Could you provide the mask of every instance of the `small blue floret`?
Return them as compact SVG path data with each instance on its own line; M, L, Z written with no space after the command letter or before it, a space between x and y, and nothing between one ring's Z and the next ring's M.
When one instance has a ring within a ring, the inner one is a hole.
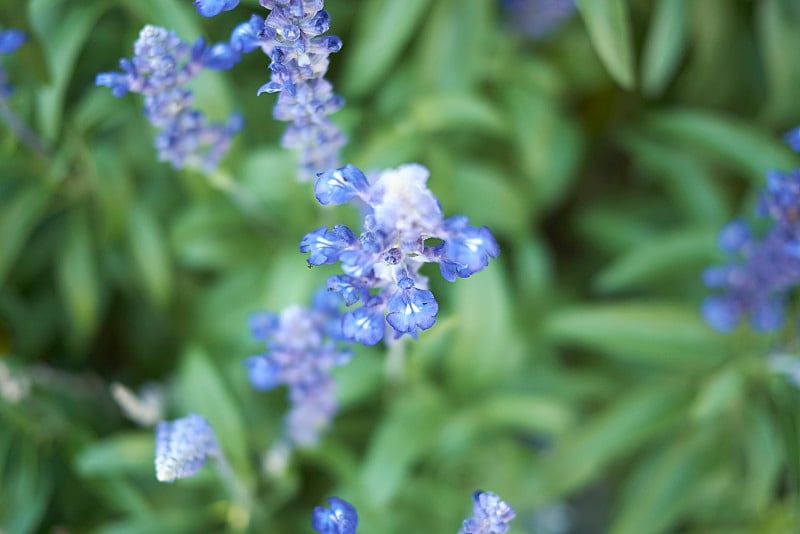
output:
M304 253L309 252L310 256L307 261L308 266L335 263L343 252L358 240L348 227L343 225L337 225L331 230L321 227L305 235L300 244L300 251Z
M228 11L234 9L239 4L239 0L195 0L193 3L201 16L208 17L213 17L224 11Z
M232 49L240 53L248 53L255 50L260 47L260 42L259 33L264 26L264 19L254 14L248 21L240 24L235 27L231 34L230 41L230 45Z
M458 534L505 534L509 527L508 523L515 518L515 512L509 504L494 493L481 491L480 490L473 493L473 516L463 522L462 528L460 529Z
M324 205L329 204L342 204L367 191L369 184L366 177L361 170L353 165L349 164L346 166L318 174L318 176L315 186L315 195L319 202Z
M9 29L4 31L0 32L0 54L8 54L15 51L27 40L27 36L23 31L16 29Z
M354 507L346 501L337 497L332 497L327 500L331 508L315 507L312 517L312 525L315 530L322 534L355 534L358 523L358 516Z
M385 319L396 331L400 335L404 333L410 334L416 339L418 335L418 330L426 330L433 326L438 310L438 305L431 291L414 288L411 278L404 278L398 282L398 289L388 301L387 306L388 314Z
M375 345L383 338L385 327L384 313L380 306L373 306L369 307L367 305L348 312L343 315L342 320L342 331L346 339L352 340L365 345Z
M171 422L163 421L158 424L156 430L155 464L156 478L161 482L172 482L177 479L192 476L204 465L208 456L216 456L221 453L213 430L207 420L195 413L188 416Z
M249 380L253 388L260 391L265 391L275 388L280 382L279 369L270 359L266 358L262 355L258 355L245 359L244 364L247 370Z
M204 66L213 70L229 70L242 59L238 51L234 51L228 43L216 43L205 50L202 60Z
M440 272L446 280L453 282L456 277L466 278L486 267L489 259L496 257L499 253L499 248L490 231L485 226L480 228L470 226L466 217L462 216L456 216L444 221L448 236L441 248Z

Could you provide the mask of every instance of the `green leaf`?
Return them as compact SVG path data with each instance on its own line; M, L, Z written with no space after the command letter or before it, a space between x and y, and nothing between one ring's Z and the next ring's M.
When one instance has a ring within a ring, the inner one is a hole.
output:
M196 413L206 418L214 429L223 451L240 477L249 482L254 478L246 443L246 429L241 410L218 369L202 349L195 347L189 349L183 357L176 384L176 396L183 410L181 417L191 413Z
M415 463L425 458L440 432L446 415L440 400L431 393L423 391L416 391L399 399L383 418L378 427L374 430L359 477L366 503L372 507L386 505L400 489L410 475Z
M420 26L424 15L429 9L430 0L374 0L366 4L358 19L354 38L344 46L349 52L344 81L346 94L357 96L363 95L373 89L378 82L393 68L406 44L416 35L420 34Z
M718 229L690 228L675 233L655 237L651 242L635 247L631 251L617 259L596 276L594 284L597 289L604 292L612 292L643 287L655 279L669 275L680 275L685 277L687 273L699 273L699 266L710 264L715 258L715 237Z
M50 85L40 89L38 107L41 130L47 139L55 139L60 129L66 91L74 71L74 67L83 46L100 15L110 6L109 2L103 1L88 3L76 8L71 0L31 0L28 6L29 20L46 55L50 77Z
M687 0L659 0L655 7L653 16L644 47L642 62L642 88L645 94L652 97L658 96L662 93L677 69L687 45L686 41L688 17L688 9Z
M576 414L561 400L540 394L524 393L503 393L499 392L487 398L481 397L478 402L450 418L446 426L442 429L440 442L438 446L438 453L449 458L467 453L482 439L490 438L492 434L499 431L510 432L524 432L551 437L559 436L572 426Z
M621 395L614 403L590 419L588 424L577 428L574 432L563 435L554 450L544 458L541 467L540 478L549 497L556 498L569 492L598 477L615 460L632 453L644 443L667 431L682 419L686 407L687 391L678 384L672 383L654 384L650 383Z
M464 9L463 0L437 0L426 14L424 25L417 33L419 44L417 51L419 55L414 62L414 76L422 89L455 94L469 91L474 88L478 79L487 74L487 64L497 59L492 56L493 46L491 33L493 18L493 0L472 0L468 9Z
M657 302L624 303L597 305L587 305L555 311L544 321L543 330L555 342L579 346L625 360L662 366L692 369L712 366L725 355L724 339L701 321L699 309Z
M726 413L736 413L743 400L745 392L745 385L744 378L737 368L723 368L722 370L714 374L701 387L691 407L689 414L693 421L699 423L710 423Z
M98 272L96 254L86 215L79 211L71 215L57 265L59 288L71 320L71 337L80 344L92 334L98 322L100 309L101 287Z
M586 25L590 38L599 57L613 78L624 88L630 90L634 88L635 80L632 36L630 27L627 2L623 0L577 0L577 4L582 17Z
M709 164L705 164L698 157L688 153L680 147L656 140L640 131L631 131L622 133L621 139L624 146L644 169L656 176L687 215L697 222L712 227L720 227L730 218L723 189L717 182Z
M163 306L167 303L172 291L173 282L168 247L164 241L162 232L155 217L145 205L141 203L131 210L128 221L128 237L134 265L149 298L158 305Z
M744 407L743 434L747 468L747 482L742 489L742 505L757 513L763 513L767 511L782 474L782 454L780 440L774 419L768 407L760 400L751 399Z
M51 189L32 181L30 184L14 192L14 196L3 200L3 208L0 212L0 233L3 237L0 241L0 287L2 287L7 275L46 209L52 194Z
M177 0L125 0L127 8L136 14L140 20L146 23L165 26L173 30L185 41L192 42L203 34L200 22L202 18L198 16L191 4Z
M153 465L154 453L154 435L152 431L121 434L93 442L78 452L74 459L74 465L77 472L83 477L112 476L128 473L142 474L147 473L154 477Z
M411 111L411 118L414 128L424 132L455 131L470 131L479 135L491 135L499 137L504 137L508 131L502 115L490 102L473 94L464 93L444 94L423 95L413 101Z
M503 275L503 270L497 259L492 261L487 268L465 280L458 280L447 307L452 309L454 327L451 333L452 339L447 351L448 378L459 390L472 392L495 385L513 376L523 358L525 347L519 335L514 329L512 297ZM440 306L446 305L440 300ZM491 336L485 334L491 332Z
M797 166L798 158L783 142L752 126L752 124L704 110L673 109L651 113L644 119L644 125L648 131L680 142L685 145L714 156L727 166L749 177L758 185L762 185L764 173L768 170L775 169L788 170Z
M457 203L458 212L468 213L473 224L488 226L492 231L505 233L520 238L528 232L531 204L526 202L510 182L509 178L498 169L473 161L466 161L457 167L454 178L457 186L453 192ZM497 206L502 206L503 210L498 210Z
M800 49L800 33L796 31L800 21L800 13L794 3L781 0L764 0L757 5L757 34L766 72L769 92L766 109L767 115L782 123L796 123L800 117L796 103L796 89L800 84L800 64L787 51Z
M9 465L6 466L7 472L0 471L5 487L0 493L4 497L0 505L0 530L11 533L26 534L40 531L41 523L51 497L53 486L53 481L49 474L50 466L45 462L40 450L26 442L17 442L16 446L12 446Z
M525 177L531 184L530 200L538 207L547 208L554 207L567 193L575 178L583 153L583 138L575 122L565 118L558 105L552 98L529 88L516 87L508 90L507 95L509 119L513 129L514 148Z
M670 444L659 451L649 451L632 476L625 490L620 508L608 530L610 534L654 534L671 531L680 520L691 502L696 498L696 491L707 472L709 460L715 451L704 444L702 440L696 438L689 440L671 440Z

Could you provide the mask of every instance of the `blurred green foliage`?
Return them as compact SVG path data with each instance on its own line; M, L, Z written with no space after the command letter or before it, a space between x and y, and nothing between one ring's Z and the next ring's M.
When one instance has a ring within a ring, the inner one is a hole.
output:
M333 30L346 44L333 58L329 77L348 103L334 118L349 133L346 160L370 170L416 160L432 169L430 184L448 214L463 213L493 229L503 253L485 272L453 284L433 281L441 308L438 324L419 339L393 348L359 348L352 363L337 371L342 409L320 447L298 452L283 472L265 472L262 455L280 434L285 392L256 393L249 388L241 361L256 350L245 325L251 311L305 303L331 270L308 270L296 244L307 230L355 217L345 208L319 208L310 185L295 182L293 156L277 146L284 125L271 119L272 97L255 95L268 76L268 58L253 52L230 72L205 74L194 85L200 107L214 118L240 109L248 124L218 173L208 177L158 164L137 94L118 99L93 84L95 73L114 69L146 22L174 29L185 39L225 40L233 26L261 8L252 0L211 20L200 19L188 0L26 0L0 4L1 26L23 28L32 40L3 61L17 90L7 105L42 138L47 150L30 150L4 126L0 130L0 362L6 374L0 394L0 530L9 533L310 532L310 510L334 493L357 505L363 533L455 532L469 510L469 493L478 487L498 493L519 512L512 533L788 533L800 530L800 393L765 364L778 339L743 328L727 337L710 330L699 317L700 269L718 259L713 236L726 220L750 210L765 169L797 167L799 159L782 144L779 134L800 122L796 93L800 80L800 9L794 0L579 0L579 14L543 42L516 33L495 0L328 0ZM199 412L211 421L247 495L231 494L210 469L172 486L155 482L152 432L126 420L108 393L112 381L136 387L149 380L166 385L169 417ZM556 503L565 514L567 529L547 527L542 515Z

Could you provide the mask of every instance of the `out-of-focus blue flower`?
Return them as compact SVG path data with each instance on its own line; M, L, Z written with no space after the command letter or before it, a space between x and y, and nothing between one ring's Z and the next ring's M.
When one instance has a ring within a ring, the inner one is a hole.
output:
M796 151L800 153L800 127L797 127L788 132L784 137L784 139L791 148Z
M339 151L346 141L344 134L329 120L329 115L341 108L344 99L334 94L331 84L323 78L329 65L329 55L340 50L342 43L338 37L321 35L329 30L330 16L324 9L324 0L261 0L261 5L270 10L265 19L255 16L235 28L231 35L230 44L234 51L245 53L260 48L270 57L271 80L260 87L258 93L279 93L273 113L276 119L290 123L281 141L282 145L298 152L302 180L311 180L317 173L339 165Z
M23 31L16 29L10 29L0 32L0 54L9 54L15 51L27 40L27 36ZM5 98L9 96L13 93L13 87L8 80L5 70L0 63L0 98Z
M228 69L239 60L240 54L225 43L219 43L209 47L201 37L191 46L184 42L173 32L160 27L148 25L143 28L134 46L134 58L120 61L122 71L97 74L96 84L110 87L115 96L120 97L129 92L145 94L144 114L159 130L154 143L159 153L159 160L169 162L176 168L192 167L208 172L213 171L230 146L232 137L242 128L243 122L240 116L234 115L225 124L210 124L201 112L192 108L193 94L183 86L204 68L215 69Z
M535 39L542 39L547 37L551 34L576 12L577 7L574 0L502 0L510 24L518 31Z
M339 225L330 230L324 227L310 232L301 240L300 251L310 253L308 260L309 266L340 262L344 274L332 276L328 281L328 289L340 295L348 306L361 302L361 306L345 313L342 319L342 329L346 339L369 345L379 342L383 338L387 321L398 337L406 333L416 338L419 332L433 326L439 306L429 289L427 279L419 273L420 267L427 262L439 263L442 276L449 281L470 276L487 266L489 259L499 255L499 249L490 231L485 227L473 227L464 215L444 219L439 201L427 187L428 169L416 163L381 172L371 181L358 169L351 165L319 174L315 187L316 196L322 204L355 203L365 209L363 230L358 239L348 227Z
M304 446L314 445L318 441L320 433L326 429L338 408L335 392L335 384L330 374L332 369L349 361L352 352L338 348L336 341L341 339L341 315L336 304L331 302L331 297L324 288L315 296L312 308L293 306L282 311L279 315L260 313L251 318L251 328L255 338L266 343L267 349L265 353L248 358L245 362L251 384L257 390L268 390L282 384L288 385L291 408L285 419L285 430L288 441L294 444Z
M725 332L733 330L742 318L748 317L753 328L760 331L771 331L781 327L785 320L785 307L789 291L800 282L800 188L800 171L794 171L788 174L772 171L767 174L767 185L761 192L758 210L760 216L769 217L773 224L761 238L757 237L745 221L735 220L722 229L719 235L718 244L728 257L727 264L709 267L703 274L704 283L709 287L721 290L720 294L709 296L704 300L701 310L704 318L715 329Z
M220 450L212 428L206 419L196 414L191 415L171 422L163 421L158 424L156 430L155 464L156 478L161 482L172 482L177 479L189 477L195 474L205 463L208 456L219 456Z
M458 534L505 534L508 530L508 523L515 518L515 512L508 503L492 492L485 492L480 490L473 493L473 516L465 520Z
M238 6L240 0L195 0L193 3L201 16L208 17L213 17L224 11L228 11L233 9Z
M9 29L0 32L0 54L8 54L17 50L27 39L26 33L18 29Z
M329 508L319 507L315 507L312 517L312 526L318 532L322 534L356 534L358 520L358 516L356 510L351 504L344 500L337 497L328 498Z

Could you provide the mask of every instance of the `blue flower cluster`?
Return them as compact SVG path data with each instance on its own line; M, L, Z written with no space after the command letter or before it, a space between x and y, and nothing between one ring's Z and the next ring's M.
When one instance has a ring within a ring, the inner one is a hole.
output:
M499 248L488 228L471 226L466 216L460 215L444 219L438 200L426 186L429 171L419 164L408 164L397 168L383 171L370 182L359 169L351 165L319 174L315 187L316 198L323 204L359 203L365 211L362 233L358 237L346 226L322 227L307 234L301 241L300 251L309 253L308 266L341 262L343 274L330 277L327 283L328 289L340 295L348 306L361 302L361 306L345 313L342 318L342 331L345 339L373 346L383 338L387 322L393 329L398 337L406 333L416 338L419 331L432 327L438 312L438 304L428 286L427 278L419 273L420 267L427 262L438 263L443 277L449 281L470 276L488 266L488 260L499 255Z
M506 9L511 24L519 31L535 39L542 39L547 37L576 12L577 8L574 0L503 0L503 4Z
M201 112L192 108L193 94L184 85L203 69L227 70L240 60L240 55L226 43L218 43L209 47L201 37L191 46L181 40L175 33L164 28L148 25L143 28L134 46L134 58L120 61L122 72L105 72L97 75L96 84L109 87L117 98L129 92L145 94L144 113L151 123L160 130L155 139L160 161L168 161L176 168L192 167L211 173L229 148L232 137L243 127L242 118L236 114L224 124L209 124Z
M266 343L267 349L266 353L248 358L245 362L251 384L257 390L269 390L281 384L288 386L291 408L286 417L285 430L288 441L296 445L307 446L316 444L322 431L326 429L336 412L338 407L335 391L335 383L330 373L332 368L348 362L352 352L337 347L336 341L341 339L341 316L337 297L323 290L315 295L311 309L295 306L287 308L278 315L266 312L255 314L251 319L251 331L255 338Z
M781 327L785 319L785 307L789 291L800 282L800 169L787 174L776 171L769 172L766 177L766 186L761 193L758 209L758 215L771 218L772 225L761 238L757 237L748 223L742 220L736 220L728 224L720 233L718 240L719 247L727 254L729 260L726 264L710 267L703 274L705 284L709 287L721 290L721 294L708 297L703 301L702 310L703 316L712 327L721 331L732 331L743 316L747 316L753 328L760 331L770 331Z
M188 416L171 422L163 421L158 424L156 430L155 463L156 477L159 482L172 482L178 479L192 476L204 465L208 456L219 457L220 450L213 430L207 420L195 413Z
M16 29L10 29L0 32L0 55L10 54L18 49L27 39L26 34L20 30ZM9 96L13 93L13 87L8 80L6 72L0 63L0 98L5 98Z
M329 119L329 115L342 108L343 99L333 93L332 85L323 78L328 68L330 54L340 51L343 42L336 36L322 36L330 27L330 16L324 9L324 0L260 0L261 6L271 10L265 19L255 15L232 31L230 46L237 52L245 53L260 48L270 57L271 80L259 88L258 93L279 93L273 112L275 118L290 123L281 141L282 146L298 151L302 179L311 180L317 173L339 165L339 150L347 141L339 128Z
M508 530L508 523L515 518L515 512L509 504L494 493L481 491L480 490L473 493L473 516L465 520L458 534L505 534Z
M465 520L458 534L505 534L508 530L508 523L515 518L515 512L507 502L502 500L495 493L480 491L476 491L473 495L474 508L472 517ZM316 507L313 512L312 519L312 527L321 534L356 534L358 519L357 513L354 507L346 501L337 497L328 498L330 508Z

